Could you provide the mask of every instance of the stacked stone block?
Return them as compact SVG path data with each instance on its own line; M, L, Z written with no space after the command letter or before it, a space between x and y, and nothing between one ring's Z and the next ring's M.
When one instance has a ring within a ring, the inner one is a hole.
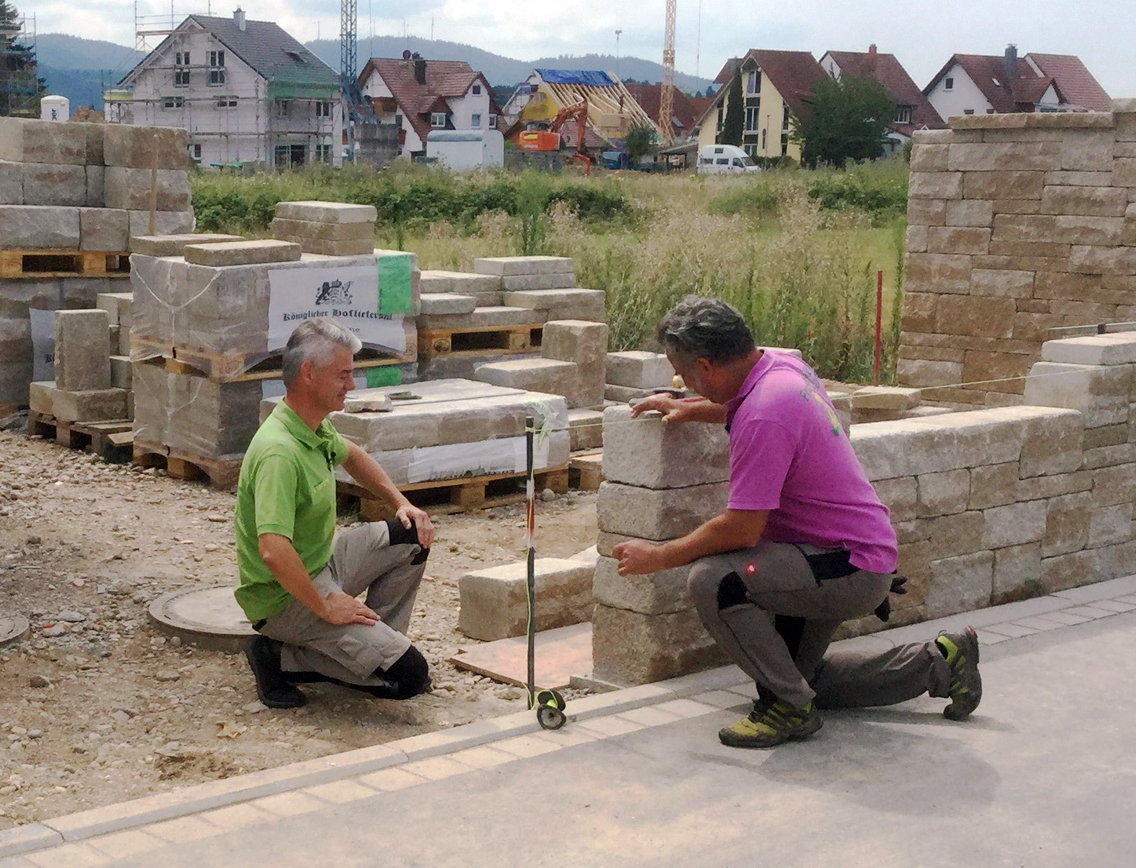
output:
M319 202L282 202L276 206L276 216L271 225L274 239L297 243L305 253L336 256L364 255L374 249L375 226L377 211L374 206Z
M61 311L55 314L54 381L33 384L35 396L33 410L54 417L58 422L67 423L122 420L128 418L130 389L113 386L112 380L110 319L105 309Z
M675 371L665 354L642 351L610 352L607 357L605 399L618 402L629 402L650 394L652 390L672 388Z
M1117 100L1111 113L1047 114L1004 114L953 118L951 129L915 133L910 176L905 294L898 376L904 386L937 387L925 397L965 404L1020 404L1025 375L1039 358L1043 341L1061 334L1052 329L1136 318L1136 100Z
M599 557L594 578L593 652L595 678L618 684L640 684L681 674L722 661L721 653L703 628L687 589L688 567L676 568L645 576L619 577L613 547L630 538L658 542L681 537L724 509L727 501L728 443L723 426L695 423L666 427L656 413L632 421L629 407L609 407L604 413L603 446L603 474L606 480L600 488L597 504Z
M515 563L464 574L458 582L460 605L458 627L466 636L485 641L525 635L528 627L527 561ZM595 563L576 559L537 558L534 565L535 630L548 630L588 621L593 613L592 590Z

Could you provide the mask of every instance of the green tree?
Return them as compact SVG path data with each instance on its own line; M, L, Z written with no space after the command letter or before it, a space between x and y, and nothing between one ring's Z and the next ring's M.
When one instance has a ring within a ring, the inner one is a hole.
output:
M5 0L0 0L0 116L18 115L38 116L39 98L45 91L45 82L38 77L37 63L34 53L18 41L21 25L19 11Z
M655 132L648 125L638 125L631 130L626 137L625 146L631 163L636 163L655 149L656 141Z
M719 143L741 146L742 142L744 123L744 100L741 75L739 70L728 85L729 90L726 96L726 108L722 131L719 137Z
M884 139L895 115L896 105L882 84L873 79L842 76L837 79L825 76L816 81L811 90L811 105L804 117L793 116L791 138L802 145L802 161L812 168L822 161L842 168L848 160L876 159L882 156Z

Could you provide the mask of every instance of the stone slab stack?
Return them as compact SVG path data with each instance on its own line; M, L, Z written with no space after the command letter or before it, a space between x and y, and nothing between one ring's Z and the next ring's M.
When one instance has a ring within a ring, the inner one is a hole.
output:
M405 486L487 475L524 473L525 467L525 419L532 414L538 426L549 428L547 436L537 438L534 468L538 471L566 466L569 454L566 402L561 396L499 387L469 380L441 380L415 383L411 385L357 390L349 397L361 400L391 397L389 412L334 412L328 417L332 425L347 439L362 447L382 466L396 485ZM260 418L266 418L280 399L275 397L261 402ZM342 480L349 478L340 471Z
M485 641L525 635L528 627L527 562L520 562L481 570L463 575L458 582L460 603L458 627L468 637ZM535 593L535 629L539 631L590 621L593 607L592 590L595 563L577 559L537 558L534 565Z
M594 582L593 645L594 677L615 684L640 684L675 676L720 662L723 658L702 625L688 592L686 566L645 576L619 577L613 547L626 539L666 540L680 537L723 510L727 501L728 443L723 426L695 423L666 427L656 413L633 421L628 407L610 407L604 411L603 446L603 474L605 478L597 500L598 554Z
M159 195L157 221L158 232L189 231L194 226L188 184L185 131L102 124L60 123L0 117L0 402L26 406L33 373L32 311L92 308L96 294L115 292L114 281L127 277L124 265L132 236L148 232L150 177L155 155L154 136L158 136Z
M621 351L607 354L605 399L623 403L647 396L652 390L671 388L675 372L665 354L642 351Z
M49 416L62 423L78 423L124 420L128 418L130 389L114 386L112 378L110 319L106 310L97 309L60 311L55 314L54 359L54 380L30 384L29 399L33 411Z
M1027 371L1039 360L1043 341L1063 336L1052 329L1136 319L1136 100L1116 100L1110 113L1002 114L953 118L949 130L916 132L911 160L904 306L898 365L899 382L912 387L937 387L924 397L963 404L996 405L1020 403Z
M277 203L276 216L270 225L275 239L297 243L305 253L338 256L366 254L375 248L374 240L377 211L374 206L336 203L298 201Z

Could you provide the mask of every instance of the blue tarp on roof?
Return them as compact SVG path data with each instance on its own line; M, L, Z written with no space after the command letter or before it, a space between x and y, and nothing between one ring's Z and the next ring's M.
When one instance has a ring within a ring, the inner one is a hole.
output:
M608 73L601 71L569 70L536 68L536 71L547 84L574 84L600 87L615 86L615 81Z

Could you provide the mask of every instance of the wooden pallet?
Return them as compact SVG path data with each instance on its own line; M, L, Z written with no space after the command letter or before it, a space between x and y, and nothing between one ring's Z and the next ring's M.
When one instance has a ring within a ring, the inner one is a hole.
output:
M123 463L131 456L132 424L131 420L118 420L87 422L65 422L57 420L53 416L29 410L27 431L29 436L38 436L54 440L61 445L94 453L113 463Z
M540 350L544 324L523 325L461 329L424 329L418 331L418 355L425 358L473 356L524 353Z
M256 356L242 355L220 355L185 347L170 347L154 340L132 335L131 340L132 357L152 355L138 360L144 363L162 365L168 372L196 376L203 376L215 382L230 383L282 378L281 353L277 352L245 369L245 365ZM355 357L355 369L360 370L410 363L417 359L414 350L395 355L364 347Z
M106 277L129 278L129 253L120 252L55 250L0 250L0 279L38 279L54 277Z
M414 504L432 513L447 514L483 509L523 502L526 496L525 489L526 473L512 473L434 481L400 486L399 490ZM394 511L386 501L375 498L370 492L355 484L341 482L337 484L338 493L348 500L357 500L360 508L360 517L368 522L393 517ZM547 488L559 493L568 491L568 467L564 465L535 472L535 487L538 493Z
M570 459L569 466L569 481L572 488L584 491L593 491L598 490L604 478L602 474L602 452L573 454Z
M163 445L145 441L133 440L133 463L146 468L154 467L163 468L171 478L186 481L191 481L205 478L213 488L220 490L234 490L237 484L243 456L214 457L202 456L179 450L173 450Z

